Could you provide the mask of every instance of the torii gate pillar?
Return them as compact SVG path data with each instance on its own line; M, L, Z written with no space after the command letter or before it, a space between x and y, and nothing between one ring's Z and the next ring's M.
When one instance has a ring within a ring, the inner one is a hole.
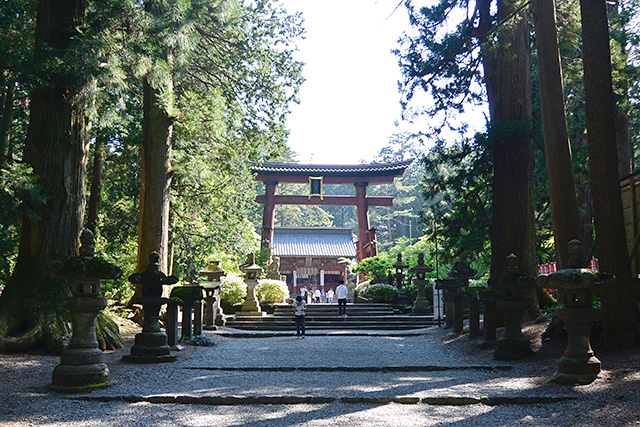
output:
M274 180L264 181L265 187L265 195L263 219L261 247L266 248L271 248L272 246L274 230L274 225L275 217L274 219L275 205L275 194L278 181Z
M356 182L354 184L356 191L356 202L358 221L359 232L358 251L358 260L360 260L377 255L377 250L375 242L375 230L370 229L368 210L368 203L366 195L366 189L368 185L368 182Z

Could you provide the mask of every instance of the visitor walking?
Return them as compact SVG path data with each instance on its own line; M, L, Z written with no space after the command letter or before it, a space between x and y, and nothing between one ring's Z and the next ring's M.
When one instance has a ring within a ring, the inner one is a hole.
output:
M320 302L325 303L326 303L326 294L323 288L321 291L321 293Z
M305 312L307 305L303 299L301 295L298 295L293 303L293 309L295 314L296 332L297 337L305 338Z
M317 287L314 292L314 302L316 303L320 303L321 293L319 289Z
M333 303L334 291L332 289L329 289L328 293L327 291L327 301L330 305L331 304Z
M338 304L338 314L344 316L342 317L347 317L346 311L347 297L348 292L347 288L344 284L344 280L341 280L339 285L336 289L336 293Z

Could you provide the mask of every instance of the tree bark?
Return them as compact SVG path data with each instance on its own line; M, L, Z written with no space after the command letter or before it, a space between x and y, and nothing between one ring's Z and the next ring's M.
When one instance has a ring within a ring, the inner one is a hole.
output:
M85 186L88 145L87 131L89 119L85 114L86 108L76 100L73 75L63 72L54 75L41 87L33 90L30 97L30 120L24 151L24 161L31 166L47 199L45 203L32 208L40 218L23 217L18 257L13 273L0 298L0 350L20 350L43 344L50 350L59 351L69 331L61 308L62 298L68 291L65 285L51 278L46 267L52 262L77 254L85 204ZM84 1L41 0L37 4L36 43L36 57L50 48L65 52L83 22L86 5Z
M100 197L102 178L102 173L104 161L106 156L104 149L104 140L102 135L97 135L95 140L93 168L92 173L90 198L89 198L87 226L95 232L95 225L98 219L100 203Z
M149 261L149 253L158 252L160 256L160 270L166 273L168 264L170 189L172 175L171 166L171 161L173 120L166 104L167 97L162 97L161 90L154 88L147 79L144 83L144 104L140 200L138 239L138 271L144 271ZM172 87L166 89L171 91Z
M7 148L9 145L11 123L13 115L13 105L16 81L14 79L10 79L6 84L3 102L2 113L0 121L0 168L6 163L7 157Z
M533 186L533 156L531 140L531 118L532 114L530 68L530 29L524 12L516 12L516 3L510 0L498 1L498 21L506 23L498 30L496 46L484 52L486 80L491 122L493 164L494 172L491 228L490 228L492 252L491 261L491 277L498 277L505 273L507 256L512 253L518 256L521 274L532 278L536 273Z
M542 119L547 167L552 223L558 269L567 267L569 241L581 238L578 206L576 196L576 187L564 105L564 93L557 34L554 0L534 0L533 5L536 36Z
M601 271L612 273L618 278L616 284L602 293L603 321L603 342L607 347L618 348L630 347L640 336L640 318L636 300L631 291L631 275L629 255L626 241L620 191L615 120L615 111L612 84L609 38L606 3L600 0L580 0L583 38L583 55L586 121L589 150L589 162L597 245Z

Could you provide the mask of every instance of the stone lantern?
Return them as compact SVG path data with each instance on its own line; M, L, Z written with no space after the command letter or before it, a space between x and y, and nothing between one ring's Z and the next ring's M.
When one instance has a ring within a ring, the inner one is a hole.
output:
M497 308L501 310L504 316L505 326L505 331L503 336L498 340L496 349L494 353L494 359L499 360L518 360L530 357L534 353L531 349L530 341L524 335L521 330L522 315L527 305L525 299L525 295L530 287L530 282L519 274L518 259L514 254L510 254L506 260L507 265L505 275L496 284L495 289L498 294Z
M398 290L399 296L399 302L403 307L411 303L409 299L404 290L403 283L406 276L404 271L410 266L404 262L402 258L402 253L398 253L397 257L397 261L393 265L394 271L393 278L395 282L395 285Z
M200 276L206 277L206 281L201 284L205 292L205 300L203 328L206 330L216 330L218 326L223 326L225 322L224 315L220 302L221 278L227 274L220 266L221 262L217 260L212 260L209 264L208 268L199 272Z
M409 272L415 275L413 282L418 291L416 299L413 306L412 312L415 314L427 314L430 310L430 306L426 296L426 292L425 288L429 281L425 279L426 274L434 270L431 266L425 265L424 260L424 253L420 252L418 256L418 264L410 269Z
M245 275L245 282L247 286L247 296L241 310L236 313L236 317L261 317L263 314L258 300L255 293L255 288L258 282L259 276L263 273L264 269L255 263L253 252L252 254L249 254L247 263L240 269Z
M107 298L99 297L100 287L99 279L118 279L122 273L121 269L101 260L94 258L94 236L92 230L84 229L81 235L80 257L71 258L63 263L52 267L54 275L71 281L71 290L73 297L65 298L64 307L70 312L73 332L70 343L63 351L60 364L54 369L51 388L55 391L66 393L75 392L86 392L107 387L115 383L109 380L109 369L103 362L103 355L98 345L96 334L96 320L99 312L107 306Z
M159 314L161 306L167 303L168 299L162 297L164 285L175 284L179 279L174 276L167 276L159 270L159 253L151 253L149 257L149 266L144 272L131 274L128 280L133 284L142 284L142 296L135 301L143 305L144 319L143 331L135 336L135 343L131 350L131 354L123 356L123 361L135 363L152 363L171 362L176 360L177 355L171 352L166 333L162 332L159 325Z
M571 385L578 384L582 385L591 383L596 379L601 369L601 363L595 356L590 344L590 332L594 323L601 318L601 309L593 307L594 293L603 284L593 271L582 267L584 265L582 256L581 242L573 239L569 244L569 253L568 268L546 275L537 276L536 283L543 288L557 288L558 300L564 307L556 310L556 314L564 323L568 336L568 345L558 364L558 368L552 379L555 383ZM614 277L609 277L606 282L615 281Z
M463 323L464 301L465 295L462 290L469 285L469 279L474 276L477 272L470 267L470 263L466 261L457 261L454 265L449 278L438 279L436 283L437 288L444 290L444 297L446 313L446 326L450 327L453 326L455 333L463 333Z

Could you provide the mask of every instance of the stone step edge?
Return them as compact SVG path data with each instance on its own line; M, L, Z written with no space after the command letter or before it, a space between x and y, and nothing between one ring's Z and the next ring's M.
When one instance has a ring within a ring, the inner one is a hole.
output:
M271 395L241 396L236 395L224 396L159 395L142 396L131 395L127 396L65 396L65 399L82 401L105 402L120 402L137 403L141 402L155 404L190 404L213 405L244 405L267 404L277 405L304 404L342 403L357 404L417 404L457 406L481 404L489 406L504 405L514 405L549 404L579 399L575 396L487 396L483 397L453 396L416 397L408 396L384 397L365 397L361 396L347 397L317 396Z
M307 333L306 337L329 336L352 336L375 337L389 336L398 337L426 335L426 332L410 332L416 329L394 330L385 329L375 330L371 330L371 332L359 332L358 330L346 329L333 329L329 328L324 330L313 330L313 334ZM293 337L296 335L291 333L295 330L285 330L273 331L257 329L244 329L236 328L244 332L211 331L216 335L222 336L228 338L263 338L286 337Z
M179 369L192 370L223 371L228 372L291 372L295 371L306 372L406 372L431 372L454 371L469 370L495 372L496 371L509 371L513 369L513 366L503 365L498 365L494 366L484 365L456 366L441 366L432 365L428 366L397 366L375 367L368 366L358 367L333 366L319 367L183 367Z

